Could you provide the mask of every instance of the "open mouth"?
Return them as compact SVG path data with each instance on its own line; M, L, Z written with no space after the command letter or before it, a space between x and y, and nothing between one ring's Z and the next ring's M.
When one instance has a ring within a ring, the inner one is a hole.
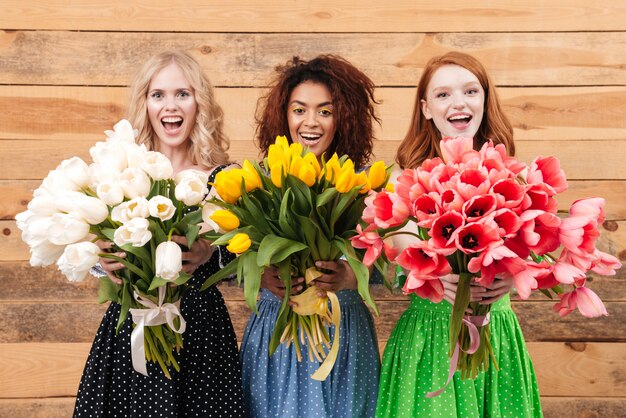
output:
M462 129L468 126L468 125L472 119L472 116L468 114L456 114L454 115L453 115L447 119L451 124L457 128Z
M166 116L168 117L162 117L161 122L164 128L167 132L174 131L178 130L181 127L183 123L183 118L179 116Z
M303 144L309 146L311 146L317 144L320 140L323 135L318 133L299 133L299 137L301 138Z

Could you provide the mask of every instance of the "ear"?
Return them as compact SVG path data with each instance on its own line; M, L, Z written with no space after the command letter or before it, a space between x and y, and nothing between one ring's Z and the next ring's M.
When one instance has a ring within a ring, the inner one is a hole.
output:
M432 118L432 116L429 110L427 101L423 99L420 100L421 105L421 109L424 116L427 120L433 119Z

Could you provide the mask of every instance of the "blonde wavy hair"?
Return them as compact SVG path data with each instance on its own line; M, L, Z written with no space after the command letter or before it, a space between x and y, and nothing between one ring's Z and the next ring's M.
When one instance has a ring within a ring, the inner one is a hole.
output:
M203 71L199 63L188 53L184 51L166 51L151 57L145 62L136 75L131 85L130 102L127 118L130 122L139 132L137 143L146 145L149 149L154 150L157 137L149 120L147 109L147 96L150 83L153 77L173 62L180 68L191 87L197 104L196 122L190 136L189 156L194 164L208 169L221 164L229 163L228 149L231 143L223 131L223 111L216 101L213 88L210 81Z

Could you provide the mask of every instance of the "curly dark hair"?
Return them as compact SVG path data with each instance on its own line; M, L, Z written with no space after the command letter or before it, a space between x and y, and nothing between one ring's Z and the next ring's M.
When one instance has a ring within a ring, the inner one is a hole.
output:
M266 156L270 145L274 143L277 135L285 135L291 144L287 115L288 102L292 92L298 85L308 81L325 85L329 90L333 102L336 128L333 140L325 154L330 156L335 152L340 156L346 153L358 168L363 168L368 162L372 152L374 136L373 131L373 120L380 124L380 120L376 115L374 104L379 104L374 97L375 85L365 74L341 57L334 55L321 55L311 60L307 61L295 56L284 65L276 67L276 78L268 94L260 98L257 104L256 120L257 124L256 133L259 149Z

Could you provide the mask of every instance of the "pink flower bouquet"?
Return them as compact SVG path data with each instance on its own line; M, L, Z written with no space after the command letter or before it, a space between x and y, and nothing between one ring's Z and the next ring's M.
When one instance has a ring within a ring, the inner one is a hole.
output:
M599 235L598 227L604 220L604 200L600 198L581 199L572 204L567 219L558 218L556 195L568 187L557 158L551 157L537 157L529 166L507 155L503 145L485 144L480 151L473 150L473 138L443 138L441 145L443 158L427 159L418 169L406 169L397 179L394 192L382 191L368 196L363 214L364 227L359 227L352 241L354 247L365 249L364 263L384 269L386 262L394 261L409 272L403 287L404 294L413 293L437 303L443 299L444 288L440 277L451 272L457 273L460 277L450 325L450 360L464 376L474 378L479 371L487 369L493 356L489 336L489 306L470 302L470 285L472 281L488 286L497 278L512 279L521 299L527 299L533 290L539 290L551 297L553 292L559 299L553 309L563 316L576 309L589 318L608 314L596 293L586 287L586 272L591 271L604 275L613 275L621 265L616 258L596 249L595 242ZM401 251L393 247L386 238L398 234L412 234L420 239ZM407 230L407 221L413 221L416 226Z

